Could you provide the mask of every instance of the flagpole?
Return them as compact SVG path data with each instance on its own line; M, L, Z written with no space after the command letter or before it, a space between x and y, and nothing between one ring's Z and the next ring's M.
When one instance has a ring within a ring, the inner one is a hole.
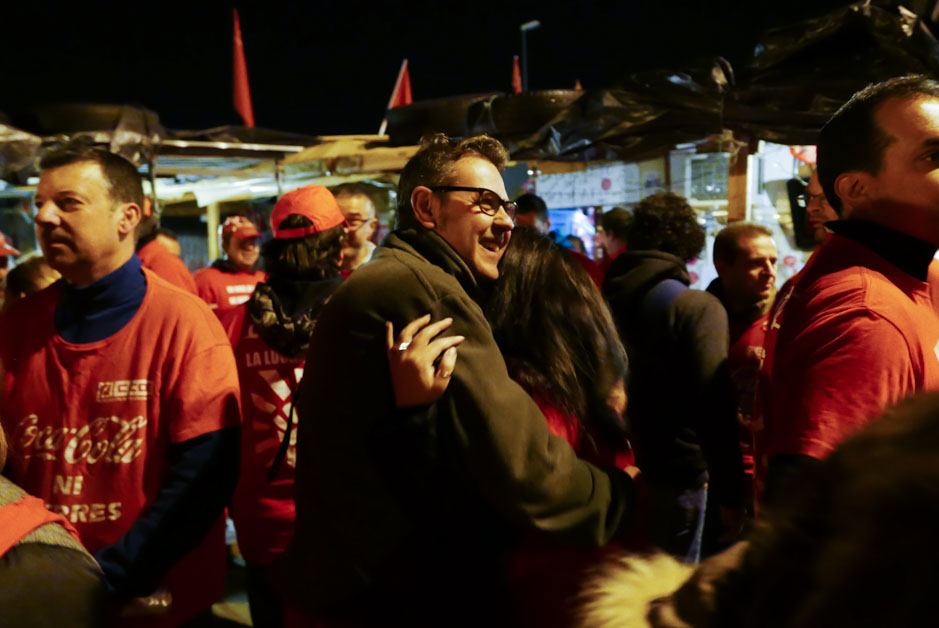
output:
M408 69L408 60L406 57L402 63L390 98L386 110L386 114L381 123L378 133L378 135L384 135L388 124L387 115L387 111L391 109L395 104L395 102L399 95L399 91L402 87L403 81Z
M537 29L540 25L540 21L536 20L532 20L520 25L521 39L521 65L522 87L523 91L528 91L528 63L527 54L526 35L527 31Z
M252 104L250 94L250 89L238 11L234 8L233 51L233 65L234 83L233 96L235 109L242 118L246 127L252 128L255 124Z

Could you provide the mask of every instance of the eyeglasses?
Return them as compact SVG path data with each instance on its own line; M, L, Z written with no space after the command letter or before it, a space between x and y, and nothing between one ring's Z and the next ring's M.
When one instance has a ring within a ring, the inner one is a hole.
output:
M801 194L796 197L797 202L800 207L805 208L810 204L814 202L822 203L827 202L827 200L824 194L812 194L804 193L806 194Z
M495 192L486 188L459 186L433 186L429 188L436 192L447 192L466 191L479 193L480 197L476 204L484 213L490 216L494 216L498 213L500 208L504 209L509 218L514 222L516 214L517 206L514 201L503 199Z
M347 231L357 231L367 224L371 223L373 219L371 218L358 218L354 217L346 220Z

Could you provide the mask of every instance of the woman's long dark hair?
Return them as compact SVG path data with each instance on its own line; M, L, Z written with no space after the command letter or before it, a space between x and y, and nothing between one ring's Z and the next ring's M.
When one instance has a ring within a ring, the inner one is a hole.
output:
M627 375L628 365L626 354L606 304L597 286L571 254L548 237L527 228L516 228L501 264L500 276L488 301L486 314L513 378L529 391L545 395L552 404L576 416L584 426L591 426L605 434L622 433L622 423L606 402L611 389Z

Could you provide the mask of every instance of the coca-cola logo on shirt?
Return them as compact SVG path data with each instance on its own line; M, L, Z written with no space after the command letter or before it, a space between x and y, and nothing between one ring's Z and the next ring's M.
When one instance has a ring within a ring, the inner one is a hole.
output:
M81 462L94 464L100 461L125 464L132 462L142 453L147 420L143 415L126 420L114 416L97 418L81 427L40 426L38 415L32 414L22 420L15 429L12 440L12 448L22 459L29 459L35 456L41 460L56 461L61 460L69 464Z

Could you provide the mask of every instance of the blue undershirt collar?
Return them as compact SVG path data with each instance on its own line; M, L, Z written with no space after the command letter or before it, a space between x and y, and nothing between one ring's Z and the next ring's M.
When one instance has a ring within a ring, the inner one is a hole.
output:
M133 317L140 307L146 294L147 286L140 259L133 254L128 261L116 270L84 287L78 287L63 280L61 297L55 309L54 320L56 329L60 336L68 342L79 344L96 342L112 336L122 329Z

